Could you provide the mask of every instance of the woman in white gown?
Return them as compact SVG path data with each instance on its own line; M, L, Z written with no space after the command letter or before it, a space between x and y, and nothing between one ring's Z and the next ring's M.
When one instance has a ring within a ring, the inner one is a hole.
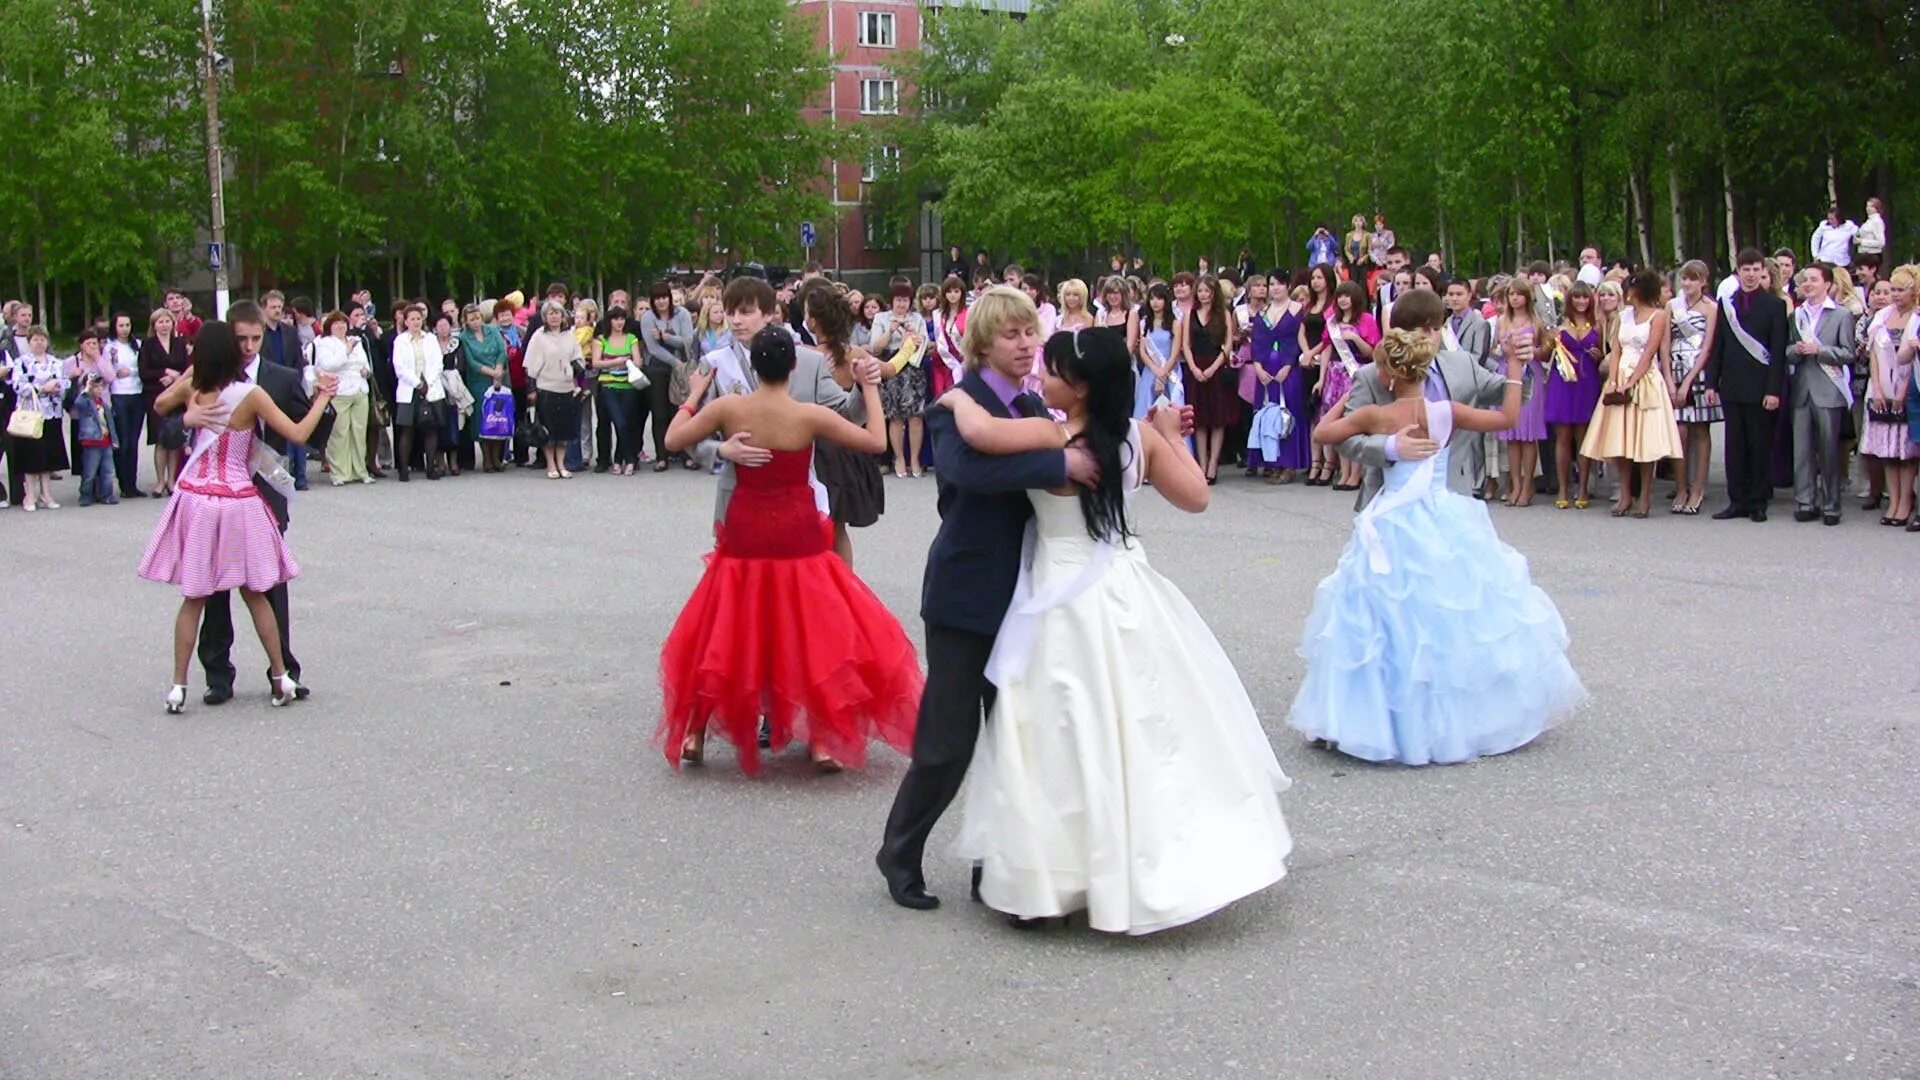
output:
M1153 570L1130 527L1129 506L1146 479L1172 504L1194 513L1208 505L1208 485L1180 435L1178 410L1161 410L1150 425L1130 420L1134 379L1124 340L1110 330L1056 333L1044 346L1046 404L1067 417L1064 429L1047 418L998 420L961 391L946 396L963 439L983 453L1010 453L1079 440L1099 458L1103 480L1095 492L1029 493L1035 507L1019 583L987 669L999 692L971 767L956 852L982 866L980 898L1022 927L1084 909L1094 930L1139 935L1191 922L1282 879L1292 843L1276 795L1288 785L1235 670L1208 627L1176 587Z

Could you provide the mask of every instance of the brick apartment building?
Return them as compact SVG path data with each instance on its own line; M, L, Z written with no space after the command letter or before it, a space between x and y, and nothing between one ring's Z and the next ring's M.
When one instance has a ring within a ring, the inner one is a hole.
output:
M796 9L813 20L819 45L835 58L832 80L825 99L808 116L852 127L897 115L910 94L893 70L905 52L922 47L924 19L937 18L941 4L919 0L793 0ZM834 221L816 222L816 242L811 256L857 286L881 282L892 273L903 272L929 280L942 264L945 242L935 207L927 204L907 221L869 212L870 186L898 164L898 147L882 146L866 159L835 161L828 166ZM959 3L1022 16L1029 8L1029 0L954 0Z

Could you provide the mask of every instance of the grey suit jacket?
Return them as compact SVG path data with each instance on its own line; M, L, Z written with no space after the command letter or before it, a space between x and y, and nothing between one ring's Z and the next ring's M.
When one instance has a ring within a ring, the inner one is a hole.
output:
M1442 351L1433 360L1452 401L1479 408L1498 408L1504 399L1505 375L1487 370L1464 351ZM1338 446L1341 455L1360 462L1365 468L1363 484L1356 502L1356 510L1365 506L1384 486L1387 435L1355 435ZM1478 446L1482 433L1457 427L1449 440L1449 487L1460 494L1473 495L1476 482L1471 451ZM1391 402L1392 396L1381 386L1377 364L1364 365L1348 398L1348 409Z
M1796 351L1799 339L1798 320L1794 319L1793 342L1788 347L1788 354L1794 364L1790 386L1790 407L1844 408L1848 403L1838 387L1822 365L1837 365L1843 380L1851 381L1856 339L1854 316L1843 307L1837 306L1824 312L1817 326L1815 335L1820 345L1819 353L1804 357Z
M832 409L856 423L865 423L864 399L861 394L843 387L835 380L825 354L817 349L802 345L796 349L796 364L788 384L790 396L797 401L822 405ZM715 521L723 521L737 480L733 462L723 462L716 498ZM732 347L751 391L757 384L745 347L734 341ZM720 392L717 385L710 390L709 397L718 396Z
M1478 365L1487 366L1492 349L1492 329L1487 320L1476 311L1467 310L1458 335L1461 351L1467 353Z

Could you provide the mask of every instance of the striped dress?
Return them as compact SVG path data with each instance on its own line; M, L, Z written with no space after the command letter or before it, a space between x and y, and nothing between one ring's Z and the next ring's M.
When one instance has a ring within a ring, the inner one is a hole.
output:
M237 587L262 593L297 576L299 571L270 510L255 487L251 460L257 433L252 429L228 429L209 440L207 432L199 432L194 450L181 472L176 489L155 528L137 571L141 577L179 586L185 597L200 598ZM235 382L220 392L221 403L234 407L253 387L252 383Z

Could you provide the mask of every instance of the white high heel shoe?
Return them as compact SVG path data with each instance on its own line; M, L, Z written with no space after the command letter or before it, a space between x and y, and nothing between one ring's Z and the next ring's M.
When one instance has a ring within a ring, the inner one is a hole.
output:
M186 703L188 687L180 684L173 684L165 698L165 709L168 714L182 714Z
M290 674L284 674L271 678L274 685L274 691L270 703L275 707L284 707L291 704L295 701L299 685Z

